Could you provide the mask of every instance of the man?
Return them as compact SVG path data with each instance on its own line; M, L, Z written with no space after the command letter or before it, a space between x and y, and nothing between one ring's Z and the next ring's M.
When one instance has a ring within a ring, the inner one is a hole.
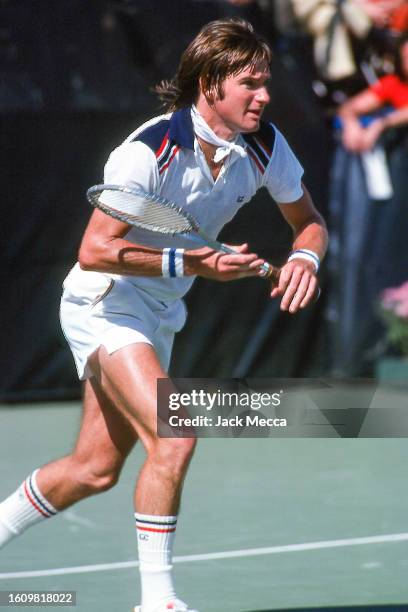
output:
M232 256L205 248L193 249L190 242L143 232L94 211L82 241L78 262L65 281L61 310L62 327L73 352L80 379L85 379L84 414L78 441L72 454L37 470L0 507L0 542L4 543L40 519L51 516L87 496L110 488L116 481L126 457L139 437L148 455L137 480L135 503L143 603L135 608L136 612L193 611L175 595L171 573L172 548L183 481L196 441L188 438L162 439L157 437L156 380L166 376L174 334L185 324L185 309L181 299L197 275L220 281L228 281L261 274L264 261L242 244ZM316 271L328 243L325 226L301 181L302 169L281 134L271 125L261 123L261 115L270 98L266 88L272 51L243 20L221 20L206 25L183 54L177 75L171 82L164 82L156 89L171 111L144 124L111 154L105 169L105 182L140 186L147 191L159 192L190 210L206 231L215 236L236 211L262 186L266 185L295 231L294 251L280 274L279 285L272 289L271 297L281 297L281 309L294 313L310 304L317 289Z

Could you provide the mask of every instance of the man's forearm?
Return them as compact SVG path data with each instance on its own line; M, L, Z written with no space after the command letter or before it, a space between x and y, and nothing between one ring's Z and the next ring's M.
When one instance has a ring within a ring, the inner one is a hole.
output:
M389 128L393 128L400 127L403 125L408 124L408 106L403 108L395 110L387 115L381 119L383 131Z
M307 249L312 251L317 254L320 260L323 259L327 250L328 242L328 232L323 218L319 215L314 215L313 217L307 220L303 226L296 231L292 248L293 251L300 249Z

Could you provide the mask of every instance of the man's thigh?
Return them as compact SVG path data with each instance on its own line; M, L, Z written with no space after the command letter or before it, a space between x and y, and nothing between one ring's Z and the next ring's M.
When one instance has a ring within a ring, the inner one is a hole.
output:
M79 435L75 446L74 453L77 459L87 463L92 462L100 464L101 469L104 463L107 469L120 468L122 464L132 449L138 438L136 431L125 415L118 410L95 378L91 378L85 382L83 404L83 412Z
M111 354L102 346L89 358L89 365L99 386L109 398L111 402L129 423L146 446L152 440L157 438L157 378L168 378L161 365L153 347L146 343L135 343L122 348Z

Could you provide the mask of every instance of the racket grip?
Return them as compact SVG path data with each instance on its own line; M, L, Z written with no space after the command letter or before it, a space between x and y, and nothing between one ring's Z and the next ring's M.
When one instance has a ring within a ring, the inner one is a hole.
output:
M263 278L267 279L271 279L273 285L277 285L279 281L280 269L266 262L260 267L263 271ZM215 243L214 240L211 244L206 236L208 244L214 248L216 248L222 252L231 254L238 253L234 249L222 243Z
M266 262L260 268L264 271L263 278L268 279L270 279L274 285L278 285L279 281L280 269Z

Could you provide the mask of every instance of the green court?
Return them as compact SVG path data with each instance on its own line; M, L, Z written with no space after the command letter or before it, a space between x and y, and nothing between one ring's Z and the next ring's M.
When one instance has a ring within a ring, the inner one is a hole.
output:
M360 610L393 609L392 604L400 604L399 610L408 610L408 440L398 437L385 439L201 439L186 482L176 544L176 585L180 596L203 612L264 612L278 610L365 606ZM48 522L32 528L0 552L0 590L75 590L77 594L76 610L83 612L129 612L139 600L132 494L136 474L143 460L143 449L136 448L124 469L120 483L111 491L83 502ZM36 467L69 451L74 441L79 422L80 404L72 403L3 406L0 410L0 498L4 498ZM408 408L407 393L396 391L401 405Z

